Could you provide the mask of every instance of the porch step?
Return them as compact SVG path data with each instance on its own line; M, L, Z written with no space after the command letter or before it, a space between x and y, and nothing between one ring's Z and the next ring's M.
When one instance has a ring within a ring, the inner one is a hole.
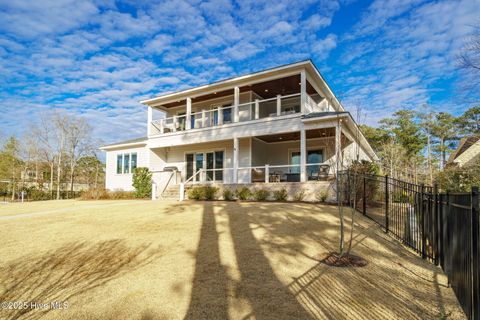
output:
M163 193L164 194L159 195L159 199L164 200L179 200L179 186L177 185L173 185L168 187L167 188Z

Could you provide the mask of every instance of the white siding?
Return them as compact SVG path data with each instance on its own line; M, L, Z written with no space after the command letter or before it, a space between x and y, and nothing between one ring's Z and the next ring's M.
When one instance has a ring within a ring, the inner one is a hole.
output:
M204 143L192 145L186 145L174 147L154 149L151 162L153 167L155 164L155 170L161 170L166 166L176 166L181 173L182 180L185 180L186 171L185 154L189 153L200 152L224 151L224 168L233 168L233 140L226 140L208 143ZM239 154L239 167L249 167L251 163L250 138L240 139ZM232 178L231 172L234 172L230 170L225 174L225 178L229 183ZM249 181L245 181L246 177L242 178L242 182L246 183ZM160 159L160 155L163 156L165 160ZM239 173L239 178L240 180L241 173Z
M117 174L116 171L117 155L124 153L137 153L137 167L149 167L149 153L147 147L138 147L135 148L118 149L106 152L106 189L113 190L123 190L128 191L133 190L132 181L132 174Z

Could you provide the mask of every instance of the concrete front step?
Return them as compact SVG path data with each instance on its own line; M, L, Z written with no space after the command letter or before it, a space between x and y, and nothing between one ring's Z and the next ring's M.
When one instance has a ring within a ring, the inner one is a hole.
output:
M176 186L170 186L162 193L164 194L159 195L159 199L168 200L179 200L179 186L175 185Z

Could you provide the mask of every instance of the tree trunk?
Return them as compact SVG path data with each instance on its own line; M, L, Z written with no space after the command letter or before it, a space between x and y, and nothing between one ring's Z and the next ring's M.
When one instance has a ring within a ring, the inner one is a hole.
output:
M73 162L73 159L70 167L70 191L71 195L73 193L74 185L74 180L75 166Z
M50 199L53 199L53 189L54 173L54 161L52 158L52 162L50 164Z
M441 149L442 165L442 169L446 168L445 167L446 159L445 142L445 141L442 137L441 142Z
M57 170L57 186L56 199L59 200L60 198L60 190L61 172L61 167L62 157L62 153L60 152L58 157Z
M12 174L11 178L12 188L12 201L16 200L15 199L15 168L15 159L13 159L12 162Z

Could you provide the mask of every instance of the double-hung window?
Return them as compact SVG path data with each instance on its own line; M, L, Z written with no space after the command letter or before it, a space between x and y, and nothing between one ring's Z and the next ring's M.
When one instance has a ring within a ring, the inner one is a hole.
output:
M117 162L116 173L119 174L126 174L133 173L134 169L137 168L137 153L125 153L121 154L117 154Z

